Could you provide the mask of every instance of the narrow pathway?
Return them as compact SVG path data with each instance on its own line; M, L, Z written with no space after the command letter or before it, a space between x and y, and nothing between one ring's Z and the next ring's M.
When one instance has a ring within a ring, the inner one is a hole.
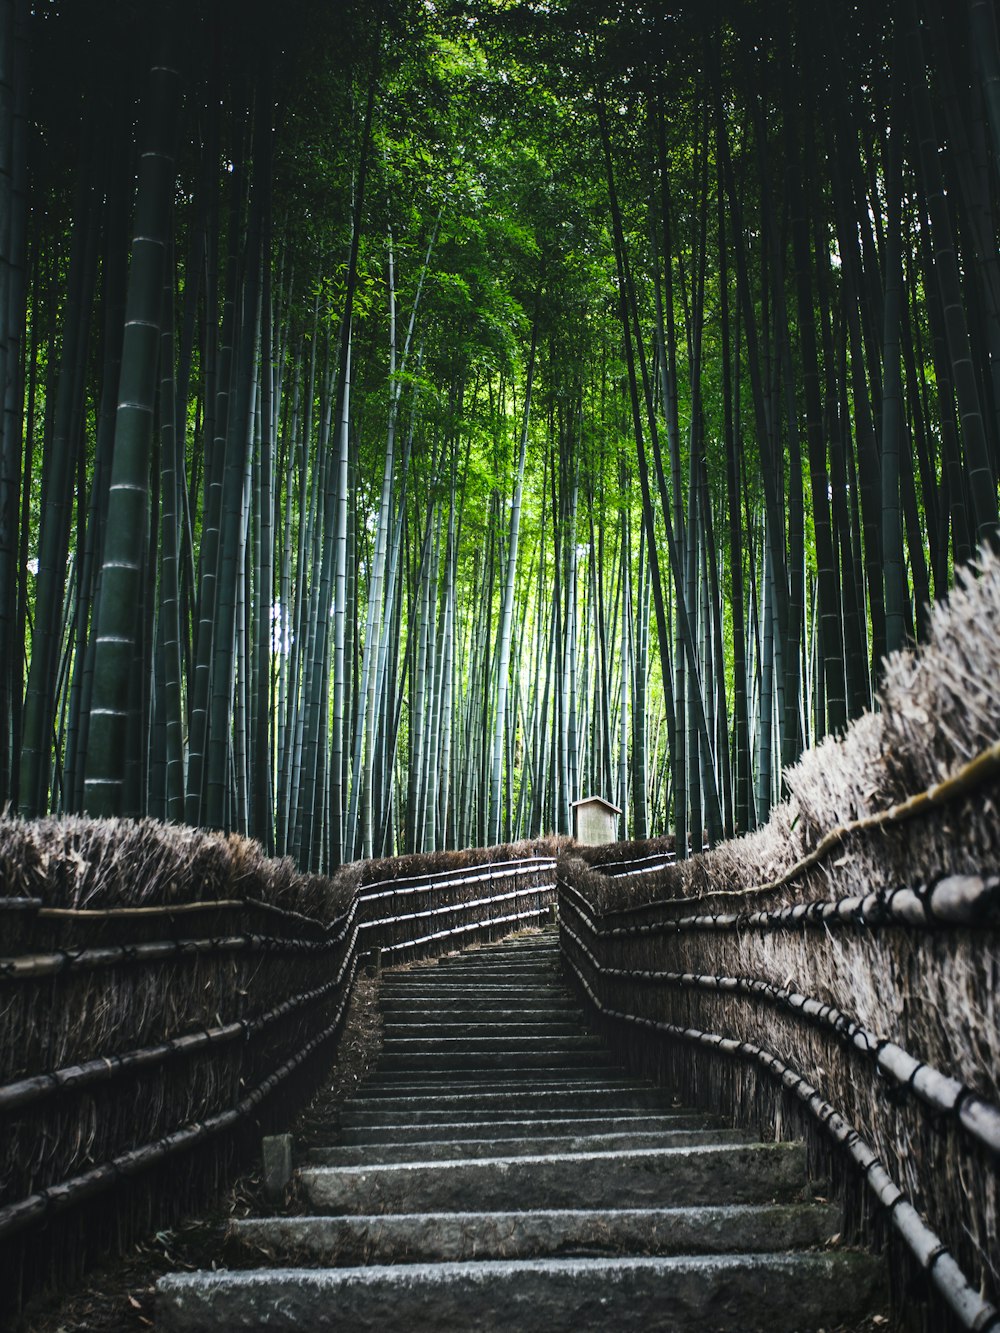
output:
M556 935L550 931L457 955L430 966L386 974L381 993L386 1039L378 1067L331 1128L331 1147L310 1153L299 1174L312 1216L251 1219L234 1224L234 1242L269 1267L170 1276L159 1284L157 1328L176 1333L210 1329L442 1329L805 1330L852 1324L878 1306L882 1270L867 1254L822 1248L839 1224L835 1210L809 1200L802 1144L761 1144L704 1116L674 1107L663 1092L615 1067L562 980Z

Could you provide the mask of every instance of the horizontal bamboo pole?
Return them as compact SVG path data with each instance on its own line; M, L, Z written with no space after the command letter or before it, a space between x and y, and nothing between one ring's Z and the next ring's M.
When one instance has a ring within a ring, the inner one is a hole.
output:
M322 929L322 939L285 939L251 933L202 939L147 941L133 945L63 950L0 960L0 981L35 979L92 967L107 967L125 963L169 963L188 956L253 949L313 955L343 947L335 974L321 986L286 999L258 1018L218 1024L137 1050L88 1060L50 1073L23 1078L0 1090L0 1112L17 1113L43 1104L47 1098L84 1090L125 1073L147 1070L176 1057L251 1039L290 1014L316 1005L342 991L334 1021L297 1051L234 1107L183 1125L148 1143L0 1209L0 1241L113 1187L119 1182L232 1129L339 1029L360 960L377 948L389 954L535 921L548 911L555 892L554 859L534 858L525 862L492 863L485 873L437 876L434 882L414 885L396 882L392 893L366 896L379 901L401 891L432 897L432 904L411 912L361 921L366 894L357 891L348 910ZM58 919L77 920L156 917L172 918L175 908L156 909L82 909L86 916L70 909L54 909ZM462 917L472 913L476 918L441 930L419 931L419 923L432 923L450 914ZM472 883L488 883L505 891L463 901L459 891ZM252 900L213 900L200 905L183 905L193 911L248 906ZM508 888L512 880L531 873L549 878ZM388 941L384 937L400 927L407 931L404 941ZM490 911L513 904L516 910L490 916ZM369 949L359 948L362 930L371 942ZM279 914L296 920L300 915L273 908Z
M249 907L287 920L317 925L317 918L253 898L211 899L180 903L100 908L48 907L41 898L9 897L0 899L0 911L9 910L33 911L42 919L77 921L151 919L219 910L244 911ZM548 857L491 863L478 874L467 874L465 867L430 874L407 879L375 881L358 889L354 902L367 902L383 897L420 894L441 887L463 886L506 876L522 875L555 870L555 858ZM341 919L342 913L329 926L336 926ZM377 893L368 892L373 888L385 890Z
M259 1084L235 1106L199 1122L188 1122L173 1132L116 1157L70 1179L36 1192L26 1198L0 1209L0 1240L4 1240L28 1227L110 1189L121 1180L133 1177L236 1126L247 1117L321 1046L338 1033L350 995L351 986L348 982L345 994L332 1022ZM358 963L355 955L351 981Z
M374 881L361 887L359 894L364 901L397 895L412 895L440 887L456 887L509 876L541 873L554 870L556 863L555 858L535 858L530 860L489 863L486 868L476 867L477 873L469 873L469 868L465 867L452 871L444 871L412 879L386 880ZM375 894L370 889L379 889Z
M251 1041L272 1026L299 1011L320 1003L336 992L343 984L345 968L343 964L335 976L320 986L291 997L257 1019L244 1019L182 1035L153 1045L118 1054L102 1055L72 1066L18 1080L0 1088L0 1114L20 1111L56 1095L87 1090L96 1084L109 1082L123 1074L151 1070L174 1058L195 1055L206 1049L240 1040Z
M634 875L655 873L677 863L676 853L665 853L663 854L613 862L605 862L588 868L611 879L624 878Z
M547 905L520 912L497 917L485 922L480 921L436 932L395 944L381 947L382 956L388 953L395 952L481 929L525 921L545 915L548 910Z
M503 893L456 903L452 903L408 913L361 923L363 929L370 930L390 925L430 918L458 911L469 911L501 902L505 902L523 897L528 893L545 891L544 886L540 886L536 889L528 886Z
M624 938L699 930L733 931L751 928L766 929L796 928L802 926L901 926L929 928L939 926L980 926L1000 923L1000 876L962 876L946 876L923 887L904 886L830 901L820 900L756 912L690 914L627 926L598 926L599 933L606 938ZM584 900L575 885L560 876L560 887ZM666 901L647 905L647 909L671 905ZM688 905L697 900L681 899ZM620 916L617 910L609 915Z
M229 953L321 953L336 947L338 940L313 941L251 934L221 937L155 941L126 945L106 946L76 950L56 950L47 953L0 958L0 981L32 980L67 972L75 973L138 963L155 963L199 956L211 956Z
M911 1055L895 1043L870 1031L838 1008L789 989L776 987L762 978L719 976L608 967L595 956L564 918L563 929L602 976L634 983L741 996L778 1006L816 1027L823 1028L868 1059L882 1076L895 1085L896 1092L911 1093L937 1115L951 1116L973 1140L996 1157L1000 1157L1000 1108L974 1092L970 1087ZM570 909L596 934L592 920L588 921L576 905Z
M171 904L160 904L141 906L125 906L102 908L76 908L42 907L38 915L45 919L83 921L91 920L140 919L196 913L212 910L244 910L248 901L241 899L220 899Z
M243 1020L179 1036L151 1046L123 1053L99 1056L83 1063L19 1080L0 1088L0 1113L22 1109L59 1092L82 1090L98 1082L108 1081L123 1073L153 1068L174 1056L195 1054L210 1046L242 1038L249 1039L296 1010L326 998L340 985L357 944L360 931L420 920L455 911L464 911L522 897L534 891L529 888L468 902L461 902L402 916L357 924L337 974L322 986L294 997L257 1019ZM480 920L448 930L421 936L382 948L385 953L497 924L536 917L546 908L538 907L525 912Z

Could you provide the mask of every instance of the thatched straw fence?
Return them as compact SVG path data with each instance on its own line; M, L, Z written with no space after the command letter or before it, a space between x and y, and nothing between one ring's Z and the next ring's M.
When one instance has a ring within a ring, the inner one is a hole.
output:
M466 943L496 938L544 918L554 898L554 860L544 843L353 865L332 880L298 874L289 861L270 861L248 840L153 823L56 819L29 823L0 820L0 1272L0 1307L10 1310L41 1285L61 1285L93 1261L213 1197L240 1158L259 1149L260 1134L286 1123L330 1068L357 968L378 952L386 963L429 957Z
M673 1087L681 1099L718 1110L777 1139L806 1133L815 1172L844 1200L846 1233L886 1239L899 1307L920 1305L924 1327L1000 1328L1000 1189L1000 698L1000 566L987 557L978 578L969 578L933 614L933 638L918 652L890 662L878 714L861 719L842 739L825 743L786 776L790 795L764 830L658 872L614 878L569 852L559 859L561 930L569 970L623 1056Z

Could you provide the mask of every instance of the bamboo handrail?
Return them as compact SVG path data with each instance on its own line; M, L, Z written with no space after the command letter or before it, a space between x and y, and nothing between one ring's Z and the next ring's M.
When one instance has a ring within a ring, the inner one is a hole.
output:
M981 1333L995 1333L1000 1327L1000 1312L976 1290L938 1234L923 1219L908 1196L892 1178L874 1150L858 1131L802 1074L773 1053L756 1044L689 1027L664 1022L611 1008L602 1002L572 958L564 954L580 986L596 1010L606 1018L687 1043L705 1046L723 1054L754 1061L796 1096L820 1127L850 1155L868 1187L890 1216L891 1223L914 1258L965 1329Z
M563 929L599 973L614 980L719 994L733 994L767 1003L786 1010L807 1023L825 1029L873 1063L878 1073L893 1083L897 1092L910 1092L935 1113L953 1117L964 1131L995 1157L1000 1157L1000 1107L980 1096L967 1085L915 1057L890 1039L881 1037L833 1005L784 987L777 987L762 977L733 976L610 967L603 964L564 920ZM578 917L596 937L600 934L583 912L574 907Z

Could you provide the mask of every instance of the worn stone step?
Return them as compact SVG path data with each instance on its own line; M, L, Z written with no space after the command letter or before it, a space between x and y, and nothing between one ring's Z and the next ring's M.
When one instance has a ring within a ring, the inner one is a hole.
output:
M465 1022L525 1022L576 1023L586 1026L587 1020L579 1005L564 1003L562 996L548 997L537 992L527 995L511 990L485 996L480 988L471 987L465 996L453 988L437 996L409 997L382 996L379 1001L384 1021ZM458 1017L447 1017L452 1012Z
M649 1333L654 1330L789 1333L825 1328L852 1321L871 1310L881 1295L880 1269L870 1256L849 1251L737 1255L587 1259L547 1259L307 1269L283 1268L261 1271L228 1271L169 1275L158 1282L156 1321L157 1333L196 1333L224 1328L234 1333L250 1330L366 1330L406 1329L408 1333L439 1333L443 1330L576 1332L581 1329L613 1329L618 1333Z
M358 1099L365 1102L392 1099L426 1097L446 1098L457 1096L501 1097L521 1092L578 1092L585 1097L588 1093L607 1092L616 1089L625 1096L633 1090L623 1078L609 1077L606 1069L565 1069L572 1077L544 1082L535 1077L537 1070L527 1069L507 1077L499 1069L468 1070L459 1077L442 1080L433 1075L423 1079L413 1069L399 1069L399 1081L383 1080L361 1084L357 1096L344 1106L348 1110Z
M437 1124L458 1122L488 1124L493 1121L523 1120L527 1121L593 1118L600 1114L606 1123L616 1119L641 1117L659 1109L655 1104L644 1108L621 1102L609 1103L604 1108L553 1105L546 1101L524 1104L513 1104L494 1099L497 1106L469 1105L442 1100L441 1104L415 1109L412 1104L405 1107L393 1106L374 1109L342 1110L338 1121L344 1130L369 1128L376 1129L397 1124Z
M547 923L541 926L511 935L497 941L484 944L474 944L464 949L452 951L447 957L464 956L474 956L495 950L500 951L523 951L527 948L546 950L558 949L558 929L553 923Z
M536 950L530 953L513 952L505 955L495 955L480 951L476 954L462 954L449 956L415 967L390 968L385 975L394 980L406 981L423 976L434 976L449 972L486 971L508 970L513 971L562 971L561 957L551 951Z
M399 985L417 984L422 980L431 984L446 977L465 977L486 975L504 979L509 977L542 978L547 981L565 976L559 960L549 958L535 959L478 960L474 963L461 962L457 960L443 962L422 969L405 972L389 972L385 974L386 980Z
M561 960L557 951L537 949L530 952L513 950L495 952L491 949L465 952L446 956L416 968L394 969L386 974L392 977L406 979L421 975L435 975L443 972L460 971L478 971L507 969L513 971L547 970L552 971L561 970Z
M434 1027L447 1025L487 1024L503 1027L513 1024L542 1024L587 1030L586 1018L578 1008L511 1004L508 999L500 1006L478 999L458 1004L451 1000L438 1005L381 1004L382 1024L422 1024Z
M351 1213L415 1211L464 1211L472 1198L482 1209L589 1207L627 1207L790 1201L801 1193L805 1184L805 1156L803 1144L780 1143L647 1149L591 1154L562 1153L513 1158L352 1167L304 1168L299 1177L311 1209L327 1213Z
M551 1040L573 1037L592 1036L583 1029L583 1025L572 1021L554 1021L550 1018L513 1022L469 1018L459 1021L429 1021L424 1014L408 1019L396 1015L382 1025L385 1040L404 1038L408 1039L441 1040L472 1039L543 1038Z
M617 1069L603 1067L598 1070L586 1066L578 1069L569 1068L556 1071L557 1077L545 1078L536 1070L525 1071L516 1078L493 1071L468 1072L459 1080L453 1076L454 1070L443 1073L404 1071L389 1071L369 1076L358 1088L356 1096L367 1099L372 1097L443 1096L453 1092L485 1094L551 1090L584 1092L632 1089L654 1090L653 1084L645 1081L631 1081L626 1073Z
M581 1010L569 1006L559 1007L532 1008L485 1004L481 1002L457 1004L450 1002L416 1007L402 1004L387 1005L382 1003L383 1022L387 1025L391 1023L422 1023L433 1026L444 1024L486 1023L502 1026L512 1023L540 1023L563 1024L586 1028L586 1023Z
M481 1068L445 1071L454 1077L445 1078L419 1069L404 1069L392 1071L376 1083L359 1085L358 1093L343 1105L345 1110L352 1110L359 1102L363 1104L371 1100L444 1099L479 1097L486 1107L495 1096L504 1099L525 1094L543 1095L548 1092L562 1100L565 1095L574 1095L585 1101L599 1094L615 1094L618 1100L627 1100L641 1093L641 1103L669 1108L671 1101L664 1092L651 1086L635 1087L616 1075L618 1071L608 1067L567 1066L553 1072L571 1077L547 1080L538 1074L545 1074L533 1065L521 1069ZM394 1082L392 1074L399 1076Z
M535 967L559 968L562 964L558 947L559 946L528 950L483 948L476 950L468 950L445 956L438 961L436 970L469 970L505 967L524 969Z
M563 985L520 987L513 998L509 987L493 985L476 987L455 983L451 983L433 988L423 985L418 988L401 989L384 984L380 986L378 1000L384 1008L403 1003L415 1007L423 1006L435 1010L451 1004L473 1001L482 1005L506 1010L515 1015L522 1013L526 1007L533 1005L546 1011L569 1009L580 1013L584 1012L580 1000Z
M430 995L452 992L469 993L484 989L502 995L519 995L523 993L530 993L542 996L567 996L566 982L559 975L538 973L533 976L518 976L506 975L500 972L480 973L460 973L456 971L411 984L390 985L386 987L386 994L391 996L423 993Z
M440 957L433 966L440 968L490 966L509 961L516 964L527 965L558 962L558 945L550 942L548 947L537 947L531 950L520 948L508 948L501 945L490 945L451 952Z
M486 993L483 988L453 987L432 992L425 987L418 991L396 991L383 986L379 992L379 1003L384 1011L391 1012L401 1009L414 1012L425 1011L435 1013L445 1009L471 1007L494 1010L517 1018L532 1009L545 1014L561 1015L565 1011L583 1015L584 1011L578 1000L564 989L545 989L536 987L512 997L508 988L490 987Z
M312 1149L305 1154L302 1163L305 1167L374 1165L418 1161L437 1161L563 1153L583 1154L612 1152L641 1148L694 1146L718 1143L750 1143L755 1141L743 1131L725 1128L672 1129L667 1131L599 1134L580 1136L555 1135L533 1135L516 1139L500 1139L486 1136L480 1126L481 1137L403 1142L386 1141L358 1146L337 1146Z
M447 962L508 954L513 955L550 954L558 950L558 933L554 928L549 931L532 937L534 943L526 946L521 939L505 939L452 950L442 956L440 962Z
M470 946L463 949L453 950L443 955L440 961L446 963L456 960L508 955L515 956L550 955L558 952L558 932L554 929L531 938L533 943L528 944L520 939L510 939Z
M556 1069L562 1067L575 1067L580 1064L582 1051L576 1050L561 1051L549 1048L540 1050L497 1049L480 1051L461 1049L452 1051L408 1052L383 1050L379 1065L386 1070L421 1070L432 1062L435 1068L452 1070L525 1069ZM611 1056L607 1051L598 1050L587 1053L587 1064L596 1067L611 1064Z
M251 1256L259 1263L329 1266L400 1263L636 1254L665 1255L773 1252L824 1245L839 1229L838 1210L828 1205L768 1204L681 1208L540 1210L536 1211L435 1213L360 1216L241 1219L230 1223L226 1252L236 1262Z
M689 1129L715 1128L707 1117L696 1113L669 1113L650 1115L642 1112L594 1117L581 1116L568 1112L561 1118L524 1118L498 1119L495 1114L465 1119L448 1117L444 1112L438 1121L407 1117L405 1122L340 1127L338 1140L344 1145L377 1145L390 1139L397 1143L416 1141L476 1139L488 1132L493 1139L516 1139L535 1134L548 1138L569 1138L603 1133L660 1132Z
M386 972L385 977L404 983L417 980L422 977L433 978L449 975L472 975L489 974L527 976L540 975L547 977L565 975L561 958L550 951L537 950L530 954L513 952L505 955L497 955L482 953L467 956L463 955L442 959L425 967L403 971L394 969Z
M510 986L545 990L560 989L565 991L567 986L565 974L561 968L552 965L524 967L511 965L483 967L436 967L423 972L402 975L384 974L383 983L388 990L409 991L425 988L430 991L449 986L464 987L480 983L502 988Z
M449 989L432 996L424 992L412 997L383 994L379 1001L381 1011L386 1016L400 1014L426 1014L431 1017L449 1010L456 1013L482 1013L494 1009L516 1010L521 1013L526 1009L540 1010L550 1018L560 1018L570 1013L574 1018L580 1014L580 1007L567 996L550 996L536 989L530 992L476 988L461 990L449 985Z
M504 1034L476 1036L467 1034L462 1036L441 1036L427 1037L385 1035L382 1048L383 1055L400 1054L416 1054L433 1058L458 1054L494 1053L500 1055L523 1052L550 1052L561 1059L569 1053L585 1053L588 1059L593 1052L608 1053L598 1037L591 1034L562 1035L555 1039L550 1036Z
M427 984L432 985L446 980L450 984L459 980L486 980L502 985L527 983L531 985L564 984L564 975L560 967L553 962L533 964L516 963L512 964L494 963L489 964L463 965L456 963L429 970L427 974Z
M380 1118L386 1123L414 1116L439 1118L442 1111L472 1117L479 1115L509 1118L509 1111L540 1113L551 1116L561 1113L578 1116L583 1112L600 1111L607 1115L619 1115L648 1108L662 1110L667 1103L665 1094L655 1089L630 1089L626 1086L602 1088L587 1092L574 1089L531 1090L502 1093L454 1093L417 1097L353 1098L341 1109L341 1121L347 1126L367 1119L376 1124Z

